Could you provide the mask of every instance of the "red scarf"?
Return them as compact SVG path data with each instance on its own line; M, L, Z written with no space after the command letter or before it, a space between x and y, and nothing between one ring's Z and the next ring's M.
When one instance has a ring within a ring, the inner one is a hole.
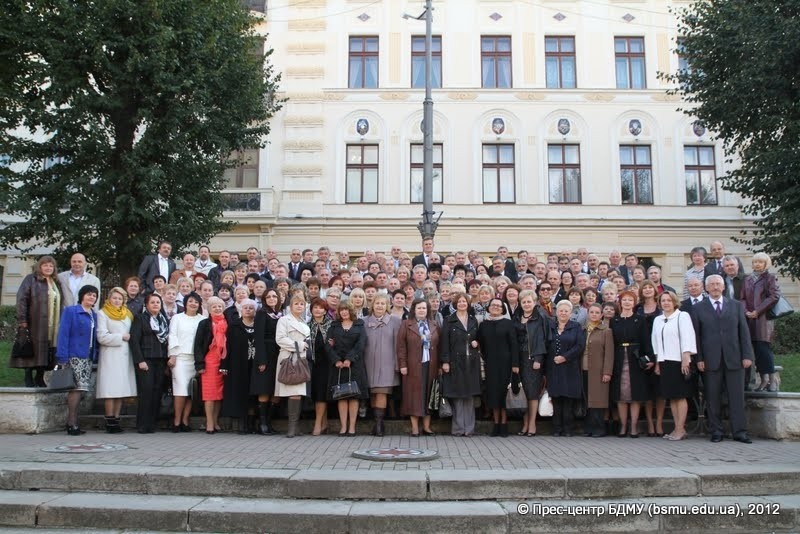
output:
M211 315L210 317L213 337L212 342L209 348L209 353L218 355L220 359L225 359L227 355L226 344L227 322L223 315Z

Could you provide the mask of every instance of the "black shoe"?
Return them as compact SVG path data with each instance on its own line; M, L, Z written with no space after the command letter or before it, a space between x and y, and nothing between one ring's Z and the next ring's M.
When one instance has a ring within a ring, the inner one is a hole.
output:
M594 433L590 436L594 438L600 438L605 437L608 435L604 432L600 432L602 433Z
M509 435L508 429L508 425L506 424L501 424L500 427L500 431L499 435L503 438L507 438Z
M712 434L710 441L713 443L718 443L722 441L723 440L723 436L724 435L715 433L716 434Z
M733 440L741 443L748 444L752 444L752 441L746 433L741 433L734 436Z
M81 430L77 425L73 426L69 426L67 430L67 434L71 436L79 436L86 433L86 432Z
M490 434L490 437L498 437L500 434L500 426L499 424L495 424L494 423L493 428Z
M171 428L171 432L173 433L177 433L181 432L181 425L175 425L173 424Z
M179 427L179 432L184 433L192 432L192 430L190 426L182 423Z
M573 433L571 432L565 432L561 435L564 437L573 437Z
M583 437L592 437L593 435L594 434L590 431L588 431L583 433Z
M561 437L562 435L563 434L559 431L553 431L551 435L554 437Z

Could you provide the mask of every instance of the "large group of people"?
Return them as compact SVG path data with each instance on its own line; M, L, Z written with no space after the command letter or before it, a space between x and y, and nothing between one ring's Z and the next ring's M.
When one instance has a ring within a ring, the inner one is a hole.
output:
M120 417L123 399L137 397L137 432L156 432L164 391L171 391L173 402L172 432L189 432L193 400L203 402L206 434L221 432L220 416L233 418L240 433L274 434L273 417L283 401L288 415L287 438L297 435L304 397L314 402L313 436L328 432L328 412L335 404L340 436L355 436L357 420L371 409L374 435L383 436L387 416L409 417L411 436L432 435L431 419L445 403L451 408L453 436L474 436L477 414L493 420L491 436L509 436L507 399L524 395L520 436L536 437L540 401L552 403L553 435L573 436L576 417L583 418L583 435L639 438L642 415L646 422L646 435L677 441L687 438L688 399L696 397L700 374L712 442L724 438L721 403L726 394L733 440L749 443L744 416L744 393L753 361L760 376L758 390L776 391L771 321L766 313L778 302L780 291L767 254L754 254L751 274L717 242L691 250L681 295L662 281L659 265L642 266L636 255L612 251L605 262L584 248L539 258L523 250L514 259L503 245L488 263L477 251L437 254L432 239L423 239L422 253L413 257L392 246L390 255L368 250L358 258L328 248L292 250L286 263L270 247L263 255L254 246L242 254L222 250L214 262L207 246L183 255L179 270L166 241L142 261L138 274L108 290L100 307L100 281L86 270L86 257L75 253L69 270L59 274L54 258L44 255L20 286L17 299L17 323L32 339L33 357L11 358L11 366L25 369L26 386L44 386L44 372L56 364L72 368L76 387L68 393L67 433L80 435L77 410L81 394L89 389L93 363L97 362L96 398L104 400L107 433L121 432ZM667 434L662 421L668 403L675 427Z

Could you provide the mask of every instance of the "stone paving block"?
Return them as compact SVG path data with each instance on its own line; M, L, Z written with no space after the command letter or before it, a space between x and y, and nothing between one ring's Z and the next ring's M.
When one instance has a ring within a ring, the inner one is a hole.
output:
M566 469L557 471L567 478L567 496L571 498L596 498L600 499L623 498L633 498L655 496L690 496L700 494L699 477L673 468L653 468L645 469L623 468L599 468L595 469Z
M310 532L343 533L347 532L347 519L352 503L346 501L282 500L257 500L230 498L209 498L200 504L192 508L189 513L189 527L191 531L220 532L268 532L272 533L291 532Z
M725 465L723 466L698 466L688 467L682 470L700 476L701 492L704 495L771 495L775 494L788 495L800 492L800 465Z
M146 493L146 488L144 475L155 468L124 465L112 465L100 464L88 465L59 463L34 465L30 464L20 471L18 485L19 489L42 489L64 491L79 491L133 493Z
M148 494L221 496L264 498L275 498L286 497L288 490L288 481L297 471L291 470L248 469L224 468L201 468L171 467L149 471L146 476L146 486Z
M785 530L792 530L795 526L796 515L788 513L772 514L753 513L762 511L758 506L768 506L771 501L769 497L742 496L704 497L692 498L666 498L657 500L659 505L688 507L689 513L674 513L661 516L662 529L666 532L692 532L696 533L721 532L771 532ZM695 514L691 510L691 506L701 507Z
M415 471L376 471L348 469L337 471L304 471L296 473L289 481L289 496L297 498L338 499L373 499L377 498L411 500L425 500L427 495L427 480L425 472Z
M63 496L63 493L45 492L9 491L0 491L0 525L11 526L27 526L34 527L36 524L36 516L37 508L42 504L53 500Z
M506 499L561 498L565 496L567 479L553 470L522 469L513 471L504 470L482 471L428 470L430 500L483 500Z
M640 500L619 500L615 501L595 500L580 501L574 500L554 500L550 501L523 501L501 502L509 517L509 532L578 532L582 533L593 532L659 532L659 519L648 516L645 509L645 502ZM613 510L610 505L619 506L623 510L632 511L624 515L609 513ZM641 507L641 513L636 513L627 507L637 505ZM521 505L528 508L520 510Z
M20 468L9 464L2 464L0 467L0 490L11 490L18 489Z
M201 502L204 498L198 497L160 496L115 494L73 493L53 500L39 507L38 514L38 525L53 527L69 527L106 528L110 525L126 529L166 530L185 531L187 527L189 509Z
M427 532L462 534L466 532L495 533L508 533L507 513L498 503L491 502L357 502L352 505L349 518L349 532L353 534L362 533L406 533L415 534Z

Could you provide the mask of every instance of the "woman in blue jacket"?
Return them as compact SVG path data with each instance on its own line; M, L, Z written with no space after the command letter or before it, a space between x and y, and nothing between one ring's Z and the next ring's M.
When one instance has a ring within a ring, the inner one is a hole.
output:
M561 300L556 307L556 320L551 323L551 337L546 368L547 388L553 403L553 436L572 436L573 428L573 403L582 398L583 394L580 358L583 353L585 344L585 336L584 332L578 323L570 320L573 305L569 300Z
M81 397L81 392L89 391L92 365L97 358L96 326L97 318L93 307L98 297L98 290L94 286L88 285L81 288L78 295L79 304L65 308L61 317L58 335L56 358L59 365L67 366L72 370L76 386L73 390L69 391L67 397L68 414L67 419L67 433L73 437L85 433L78 427L78 407Z

